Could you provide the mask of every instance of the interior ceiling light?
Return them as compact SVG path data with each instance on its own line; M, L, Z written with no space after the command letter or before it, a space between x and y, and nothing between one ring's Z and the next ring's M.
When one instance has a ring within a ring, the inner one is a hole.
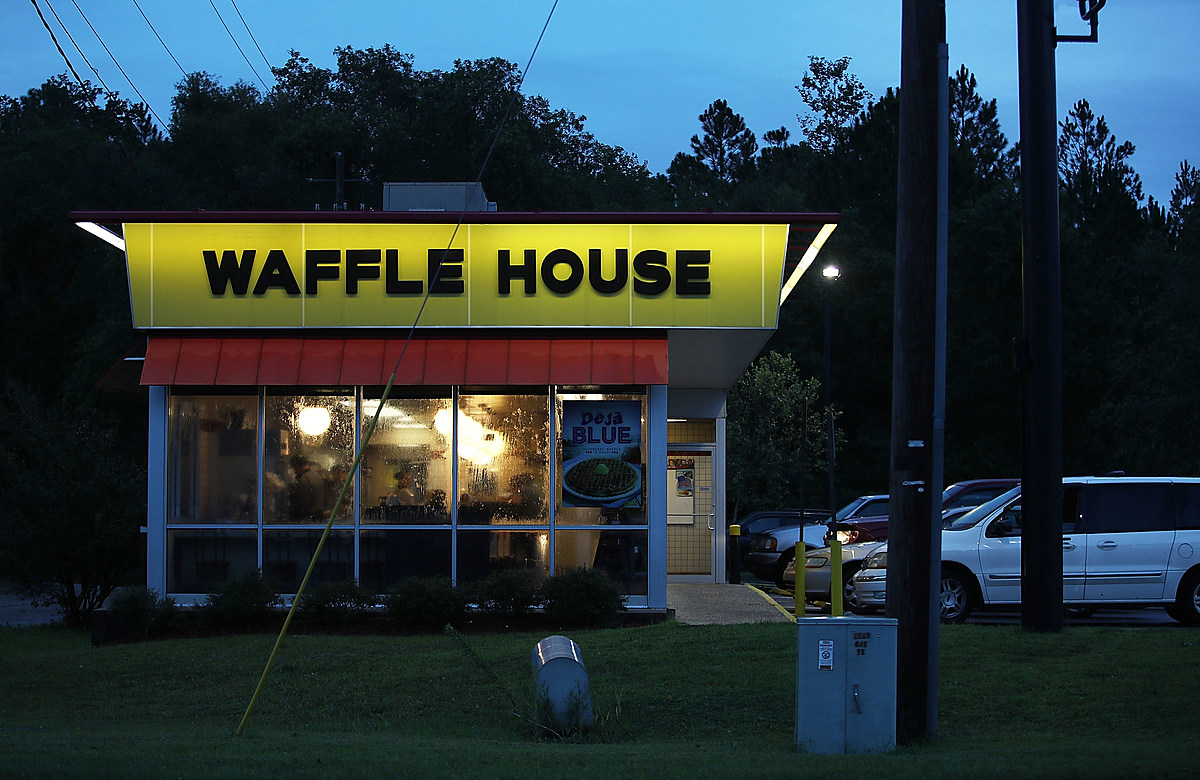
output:
M326 432L331 425L331 416L328 408L308 406L301 409L298 416L297 423L302 433L311 436L317 436Z

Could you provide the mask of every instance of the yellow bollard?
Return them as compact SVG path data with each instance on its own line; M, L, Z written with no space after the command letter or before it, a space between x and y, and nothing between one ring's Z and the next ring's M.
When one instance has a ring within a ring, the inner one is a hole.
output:
M842 545L835 535L830 543L830 586L831 616L843 616L842 567Z
M805 553L806 549L803 541L798 541L795 545L794 551L795 571L796 576L794 581L795 597L794 613L797 618L802 618L805 614L806 597L805 576L806 562Z

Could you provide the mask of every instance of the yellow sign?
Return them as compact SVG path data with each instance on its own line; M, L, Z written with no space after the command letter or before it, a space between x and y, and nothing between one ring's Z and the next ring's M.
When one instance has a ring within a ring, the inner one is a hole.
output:
M773 328L776 324L788 229L784 224L461 224L194 223L126 223L124 229L135 328L319 328L411 326L420 312L419 326L593 326L665 328Z

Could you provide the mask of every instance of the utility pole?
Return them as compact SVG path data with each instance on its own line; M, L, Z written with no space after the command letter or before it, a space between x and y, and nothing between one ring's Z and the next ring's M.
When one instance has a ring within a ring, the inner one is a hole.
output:
M1080 17L1090 24L1090 36L1056 36L1052 0L1018 0L1019 99L1023 221L1023 337L1015 342L1014 359L1021 374L1022 488L1022 626L1033 631L1060 632L1063 625L1062 491L1063 461L1060 239L1059 235L1055 50L1058 41L1097 42L1098 13L1107 0L1079 0Z
M897 739L907 743L936 736L938 625L936 587L940 585L940 524L933 521L935 505L939 511L941 486L934 483L941 467L935 469L935 346L937 342L937 270L939 211L939 172L940 94L945 88L939 60L945 45L945 0L904 0L902 10L897 239L894 317L893 375L887 616L897 618Z
M363 179L345 179L344 164L344 155L340 151L335 154L335 179L306 178L308 183L335 183L335 200L333 206L334 211L344 211L349 208L345 198L345 183L350 182L357 183L367 181ZM320 210L319 203L316 210Z

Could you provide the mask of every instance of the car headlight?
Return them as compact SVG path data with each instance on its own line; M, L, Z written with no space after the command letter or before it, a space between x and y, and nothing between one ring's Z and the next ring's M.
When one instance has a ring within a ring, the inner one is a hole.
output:
M887 551L883 550L874 553L866 559L863 565L862 569L886 569L887 565Z
M777 540L772 537L760 537L755 543L753 547L756 551L774 551L776 548Z
M827 566L829 562L829 557L822 555L812 555L805 558L805 568L821 568Z

